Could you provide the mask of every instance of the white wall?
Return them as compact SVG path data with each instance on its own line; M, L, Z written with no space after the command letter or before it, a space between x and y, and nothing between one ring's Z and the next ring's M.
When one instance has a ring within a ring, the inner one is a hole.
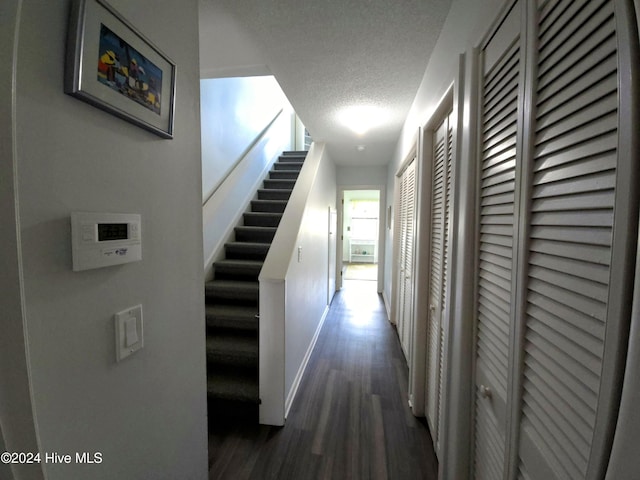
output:
M199 0L200 56L201 78L240 77L258 75L270 75L271 73L260 50L245 27L237 22L234 16L230 14L219 3L205 0Z
M262 402L260 406L260 422L272 425L283 424L320 328L328 310L328 291L329 253L328 248L329 228L329 207L335 210L336 194L336 173L334 163L326 153L324 144L314 143L310 149L276 234L260 275L260 395Z
M39 446L41 452L100 452L104 461L99 465L44 465L47 479L207 479L206 391L201 204L199 113L198 14L196 1L168 2L112 0L111 4L159 46L178 66L174 140L165 140L62 93L63 64L69 2L23 2L17 65L17 162L20 242L24 283L25 328ZM75 273L71 271L70 213L75 210L133 212L142 214L143 260L133 264ZM113 313L139 303L144 306L145 348L119 364L115 361Z
M0 451L39 451L33 414L24 323L25 317L22 286L23 274L21 262L20 230L18 221L19 211L16 194L17 190L17 162L13 152L16 147L14 112L15 71L13 67L17 54L17 34L19 30L20 0L8 0L0 4L0 44L4 46L0 51L0 118L4 119L0 125L0 221L3 226L0 230L0 317L0 412ZM0 478L12 479L10 469L20 479L43 479L40 465L1 465Z
M289 103L277 82L273 76L257 77L205 79L200 81L201 99L202 181L203 201L207 199L261 133L282 109L286 109L286 114L290 119L292 112Z
M339 166L337 168L337 184L344 187L351 186L356 187L360 186L383 185L387 182L388 166L373 166L361 167Z
M336 173L333 161L325 154L318 168L314 183L311 188L295 245L300 249L300 258L296 249L288 268L286 278L285 349L286 347L285 391L289 397L293 389L297 388L296 382L300 380L300 369L306 362L310 347L327 311L327 281L329 269L329 256L328 247L329 229L328 208L336 209Z

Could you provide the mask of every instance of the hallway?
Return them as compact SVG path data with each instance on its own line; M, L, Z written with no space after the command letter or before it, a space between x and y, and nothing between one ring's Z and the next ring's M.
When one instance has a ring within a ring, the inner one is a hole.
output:
M437 464L426 422L414 418L407 405L407 369L395 330L388 321L381 297L375 292L375 282L345 280L342 290L335 297L284 428L280 428L232 422L210 428L209 445L210 479L433 479L437 479Z

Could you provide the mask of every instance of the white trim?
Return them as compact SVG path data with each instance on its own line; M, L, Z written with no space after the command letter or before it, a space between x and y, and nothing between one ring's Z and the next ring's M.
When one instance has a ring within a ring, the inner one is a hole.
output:
M384 289L384 274L386 235L385 237L386 225L386 186L382 185L344 185L337 188L338 234L336 239L337 243L336 256L336 291L341 290L343 283L343 279L341 274L343 263L343 257L344 251L343 247L344 207L344 191L374 190L379 192L378 235L377 284L377 292L382 293Z
M389 300L385 291L382 291L382 296L387 316L388 321L391 321L391 307L390 300Z

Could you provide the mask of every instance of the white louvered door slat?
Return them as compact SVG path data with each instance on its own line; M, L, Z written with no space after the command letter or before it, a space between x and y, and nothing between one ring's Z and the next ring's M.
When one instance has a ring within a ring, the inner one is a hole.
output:
M412 356L413 303L413 278L414 258L415 202L416 195L415 160L412 160L405 170L401 173L400 184L400 235L399 244L400 248L399 263L399 274L398 323L397 328L401 345L407 361L410 365Z
M441 319L444 263L444 252L446 179L446 164L448 146L446 133L448 125L445 120L435 131L433 137L433 155L431 195L430 275L429 290L429 308L427 328L427 416L432 437L436 445L436 452L438 452L439 420L440 354Z
M504 477L509 368L509 351L512 317L512 288L514 269L515 208L518 112L520 94L521 56L520 21L521 3L517 2L482 53L481 148L479 183L479 226L476 335L474 479L499 480Z
M405 240L406 236L406 178L403 174L399 180L399 188L400 192L399 199L399 211L397 216L398 220L397 238L399 250L398 261L398 297L397 301L398 309L396 326L399 337L401 338L404 324L404 319L403 310L405 293L404 270L406 251L406 244Z
M598 410L603 364L611 273L611 264L617 167L618 90L614 9L611 1L539 1L539 46L534 138L529 229L530 236L524 338L524 373L519 453L521 465L532 479L580 479L595 478L589 467Z
M415 222L415 206L416 192L415 161L413 161L406 171L407 179L407 218L406 239L405 278L405 294L403 335L402 339L407 357L408 363L411 364L413 352L412 338L413 324L413 298L414 248Z
M449 253L451 213L452 205L452 182L453 160L453 137L452 114L449 114L446 122L447 126L447 153L445 163L446 178L445 187L444 212L443 249L443 271L442 275L441 306L439 346L438 399L438 426L442 425L443 399L443 394L446 376L444 357L445 353L445 328L443 322L444 316L448 306L446 300L446 295L448 290L449 278ZM440 450L442 431L439 426L436 442L436 448L439 453Z
M523 33L520 43L507 27L512 11L494 33L482 53L481 150L479 181L479 234L477 286L474 479L511 480L593 480L605 478L615 423L630 321L637 234L639 165L630 148L633 125L631 104L635 51L629 45L629 18L629 6L620 0L538 0L524 3L527 8L516 30Z

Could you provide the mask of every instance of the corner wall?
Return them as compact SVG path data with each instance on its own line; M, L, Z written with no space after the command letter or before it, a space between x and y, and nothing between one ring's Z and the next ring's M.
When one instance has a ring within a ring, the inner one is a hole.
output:
M242 158L250 147L281 110L291 123L293 113L290 104L273 76L255 77L207 79L200 80L201 96L201 122L203 203ZM284 140L291 144L291 126Z
M199 116L198 1L168 2L113 0L109 3L178 64L174 140L165 140L63 93L62 83L67 19L70 2L23 2L17 62L17 160L20 245L24 278L25 328L40 451L73 455L77 452L102 453L101 464L43 464L47 480L114 479L207 479L207 449L205 357ZM72 211L140 213L142 217L142 262L81 272L71 271L71 240L69 216ZM144 311L144 348L118 364L115 358L113 313L141 303Z

